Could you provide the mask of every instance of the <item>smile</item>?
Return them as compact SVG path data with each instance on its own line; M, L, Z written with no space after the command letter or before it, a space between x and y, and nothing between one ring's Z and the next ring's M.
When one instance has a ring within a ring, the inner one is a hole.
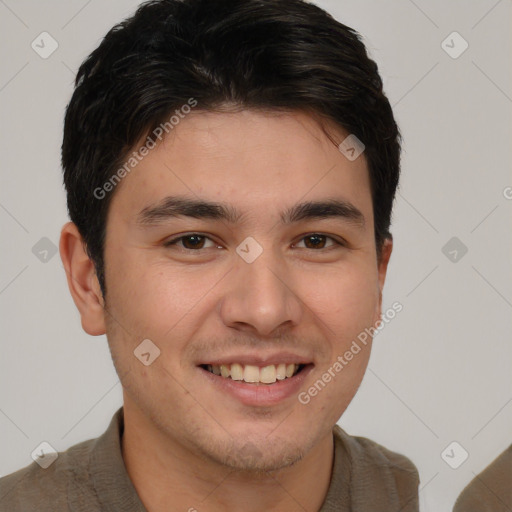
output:
M201 365L202 368L217 376L237 381L243 381L247 383L260 384L272 384L279 380L284 380L292 377L298 374L305 366L304 364L290 364L282 363L277 365L273 364L261 367L249 364L245 365L237 363L231 364L213 365L209 364Z

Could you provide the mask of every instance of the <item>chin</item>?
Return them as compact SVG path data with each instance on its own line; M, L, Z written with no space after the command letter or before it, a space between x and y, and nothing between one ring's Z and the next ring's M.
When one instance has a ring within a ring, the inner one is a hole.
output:
M303 447L280 439L269 440L264 438L261 442L251 441L244 439L239 442L233 441L227 449L217 456L210 454L219 463L234 470L255 474L261 473L265 474L272 471L277 471L294 465L304 457L304 452Z

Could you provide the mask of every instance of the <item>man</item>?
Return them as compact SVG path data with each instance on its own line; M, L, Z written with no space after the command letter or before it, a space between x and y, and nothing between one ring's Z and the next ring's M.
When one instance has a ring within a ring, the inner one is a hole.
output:
M106 336L123 388L123 405L102 437L71 447L44 470L36 463L1 480L1 511L272 511L417 511L419 478L411 461L365 438L352 437L336 425L361 383L369 359L372 337L382 320L382 293L392 246L390 217L399 175L400 135L376 67L357 34L314 5L298 0L161 0L143 4L132 18L113 28L79 69L74 93L66 112L62 158L71 221L62 228L60 250L70 290L86 333Z

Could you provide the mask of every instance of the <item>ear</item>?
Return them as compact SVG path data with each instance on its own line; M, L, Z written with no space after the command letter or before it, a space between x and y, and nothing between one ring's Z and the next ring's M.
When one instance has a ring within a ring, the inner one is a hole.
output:
M375 321L379 320L381 316L382 310L382 294L384 286L389 261L391 256L393 245L393 241L391 236L390 236L384 240L380 254L381 255L377 258L378 272L378 291L379 295L377 317Z
M69 290L81 316L81 322L83 330L93 336L105 334L104 303L103 297L94 266L85 249L85 244L82 237L74 223L68 222L62 227L59 248L61 257L66 274Z

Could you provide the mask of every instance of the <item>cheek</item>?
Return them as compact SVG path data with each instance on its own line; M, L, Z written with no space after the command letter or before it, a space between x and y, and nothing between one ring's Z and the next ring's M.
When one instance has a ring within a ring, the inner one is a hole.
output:
M222 275L220 271L205 272L200 266L190 267L172 265L164 259L154 257L148 250L146 254L139 250L127 251L118 265L111 265L109 276L111 302L115 307L115 312L138 336L147 337L166 345L171 340L180 339L180 335L189 323L192 316L196 319L202 315L205 294L221 279Z
M317 324L324 332L329 347L318 367L314 378L302 392L300 400L305 406L305 411L314 411L313 417L327 416L330 422L336 422L346 409L356 393L363 378L369 360L371 348L371 338L365 330L373 324L378 303L378 297L375 273L369 267L366 271L355 271L339 272L317 280L313 292L309 293L305 302L317 318Z
M339 339L338 343L345 342L358 334L373 323L378 305L378 286L375 269L370 266L361 266L361 269L347 268L340 268L323 276L308 281L313 284L303 288L302 296L309 307L330 329L329 337Z

